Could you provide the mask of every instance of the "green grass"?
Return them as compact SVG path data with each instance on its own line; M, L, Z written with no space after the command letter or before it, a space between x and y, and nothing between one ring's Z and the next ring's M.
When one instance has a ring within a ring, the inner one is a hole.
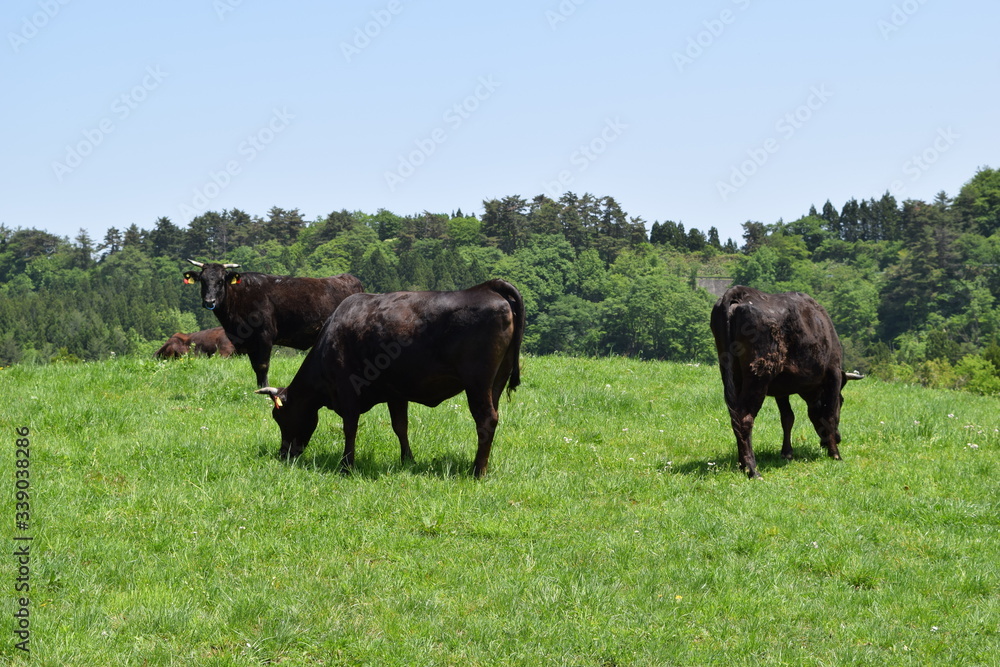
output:
M761 481L750 481L739 471L716 367L590 359L524 358L522 387L503 404L487 479L470 477L475 431L462 396L433 409L411 407L411 438L417 463L403 467L384 405L363 416L354 474L337 473L343 440L337 415L324 409L316 435L297 464L277 460L279 438L266 398L254 395L252 374L246 359L187 359L172 363L130 358L75 366L17 367L0 370L6 479L13 480L15 427L30 425L32 444L32 659L40 664L369 665L860 665L995 664L1000 646L1000 432L996 399L864 380L846 388L841 462L826 459L796 398L795 461L781 460L778 410L768 400L754 431ZM272 383L288 383L300 359L280 356L272 367ZM21 662L12 633L3 633L0 663ZM14 565L8 557L6 618L12 625ZM13 487L7 482L6 522L13 537Z

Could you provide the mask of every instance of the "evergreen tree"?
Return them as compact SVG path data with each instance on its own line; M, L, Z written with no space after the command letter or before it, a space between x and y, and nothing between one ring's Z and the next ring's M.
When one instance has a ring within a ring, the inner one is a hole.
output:
M740 251L744 254L750 255L763 245L767 235L767 230L765 225L761 222L747 221L742 226L744 231L743 236L744 244Z
M861 239L860 216L860 207L856 199L852 198L844 204L840 214L841 239L851 242Z
M142 230L133 222L126 230L123 236L122 243L122 247L133 246L143 250L147 239L146 232Z
M976 232L984 236L991 236L1000 229L1000 171L982 166L969 182L962 187L954 203L957 216L966 230Z
M88 233L85 229L81 228L75 238L72 266L85 270L93 267L93 254L94 250L93 243Z
M104 251L103 259L118 252L122 249L123 239L121 232L116 227L110 227L107 231L103 240L96 248L100 251Z
M499 201L495 199L484 201L483 232L491 241L506 254L510 254L527 244L528 237L527 218L525 212L527 201L518 196L511 196Z
M824 205L820 217L826 221L826 228L834 239L842 239L843 233L839 213L828 199Z
M718 250L722 250L722 246L720 240L719 233L716 227L712 226L709 230L708 234L707 243L712 247Z
M167 217L161 217L156 220L154 228L148 234L149 249L153 257L161 257L180 258L186 244L184 232Z

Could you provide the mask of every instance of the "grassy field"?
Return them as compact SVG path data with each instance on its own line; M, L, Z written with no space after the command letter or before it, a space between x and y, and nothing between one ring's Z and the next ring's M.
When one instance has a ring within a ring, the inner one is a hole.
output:
M417 463L403 467L384 405L363 416L354 474L337 473L343 440L337 415L323 410L318 432L297 464L276 459L279 438L266 398L254 395L250 364L243 359L124 360L73 366L17 367L0 370L9 554L17 534L31 534L31 661L51 665L704 665L996 665L1000 648L1000 423L997 399L864 380L846 388L841 462L826 459L796 398L795 462L780 459L781 424L769 400L754 431L761 481L748 481L739 470L716 367L614 359L524 358L522 387L503 404L487 479L471 479L475 430L462 396L433 409L411 408L411 439ZM31 523L27 533L14 530L15 427L30 427ZM6 628L14 624L16 558L6 558ZM283 356L272 365L272 383L288 383L300 360ZM0 663L22 663L14 633L4 630Z

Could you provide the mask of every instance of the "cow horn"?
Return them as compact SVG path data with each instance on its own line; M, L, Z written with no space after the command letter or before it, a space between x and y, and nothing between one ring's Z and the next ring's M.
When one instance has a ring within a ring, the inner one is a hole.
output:
M236 268L240 267L240 265L236 263L226 263L222 266L227 269Z
M200 268L201 268L205 265L204 264L191 259L187 259L187 261L196 266Z
M857 380L864 379L865 375L856 372L844 373L846 380Z
M278 395L280 389L272 387L263 387L254 391L258 394L268 395L272 398L275 408L281 408L283 405L282 401Z

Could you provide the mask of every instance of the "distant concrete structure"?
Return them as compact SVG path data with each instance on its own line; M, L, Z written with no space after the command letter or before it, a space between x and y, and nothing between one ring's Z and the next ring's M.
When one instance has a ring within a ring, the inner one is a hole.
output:
M733 283L732 277L696 277L696 284L710 293L720 298Z

